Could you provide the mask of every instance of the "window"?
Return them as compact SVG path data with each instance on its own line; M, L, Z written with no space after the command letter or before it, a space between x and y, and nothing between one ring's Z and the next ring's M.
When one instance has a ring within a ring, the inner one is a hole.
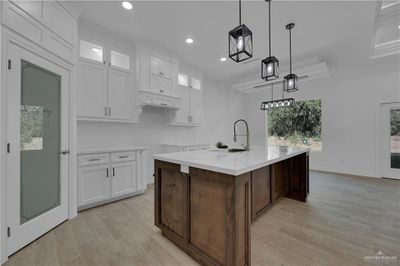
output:
M102 47L98 45L81 40L80 41L80 56L85 58L93 60L99 62L103 62L103 47Z
M400 109L390 110L390 150L391 164L391 168L396 169L400 169Z
M314 151L318 151L322 150L321 133L321 100L309 100L305 101L295 102L292 106L277 108L269 110L266 116L267 122L267 142L269 146L283 145L286 146L307 147Z

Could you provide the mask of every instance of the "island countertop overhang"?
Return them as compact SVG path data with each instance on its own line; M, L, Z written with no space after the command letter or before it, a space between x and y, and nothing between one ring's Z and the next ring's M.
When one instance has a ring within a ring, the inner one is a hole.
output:
M300 154L309 152L309 149L301 148L288 147L287 152L281 152L279 147L257 147L245 152L234 153L230 153L226 151L215 150L206 150L196 151L180 152L164 154L158 154L153 156L154 159L171 163L222 173L234 176L238 176L245 173L282 161Z

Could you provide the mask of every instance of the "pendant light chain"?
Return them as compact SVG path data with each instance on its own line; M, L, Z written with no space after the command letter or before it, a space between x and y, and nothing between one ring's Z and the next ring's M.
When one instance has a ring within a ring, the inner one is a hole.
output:
M271 1L268 2L269 12L269 58L271 55Z
M290 28L289 31L289 35L290 51L290 74L292 74L292 34L291 32L292 28Z
M239 0L239 25L242 25L241 20L241 0Z

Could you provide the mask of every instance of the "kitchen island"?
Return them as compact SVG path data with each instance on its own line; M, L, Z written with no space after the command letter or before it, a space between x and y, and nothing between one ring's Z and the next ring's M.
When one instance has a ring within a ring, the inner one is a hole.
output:
M252 149L246 152L234 153L218 150L210 150L183 152L155 155L155 225L161 229L163 235L203 265L251 265L250 226L254 221L283 197L305 202L309 191L309 158L307 149L288 148L287 152L281 152L278 147Z

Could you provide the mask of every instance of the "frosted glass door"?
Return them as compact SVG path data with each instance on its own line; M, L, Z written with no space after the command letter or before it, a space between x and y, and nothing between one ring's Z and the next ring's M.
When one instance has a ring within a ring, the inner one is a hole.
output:
M7 255L10 255L50 230L68 218L69 128L69 71L51 62L46 59L14 45L10 45L9 56L12 63L6 74L7 102L7 123L6 134L8 146L6 161L6 202L7 246Z
M20 219L22 224L55 207L59 206L60 202L60 96L60 76L43 69L27 62L23 61L21 64L21 113L20 117L21 151L21 215Z

